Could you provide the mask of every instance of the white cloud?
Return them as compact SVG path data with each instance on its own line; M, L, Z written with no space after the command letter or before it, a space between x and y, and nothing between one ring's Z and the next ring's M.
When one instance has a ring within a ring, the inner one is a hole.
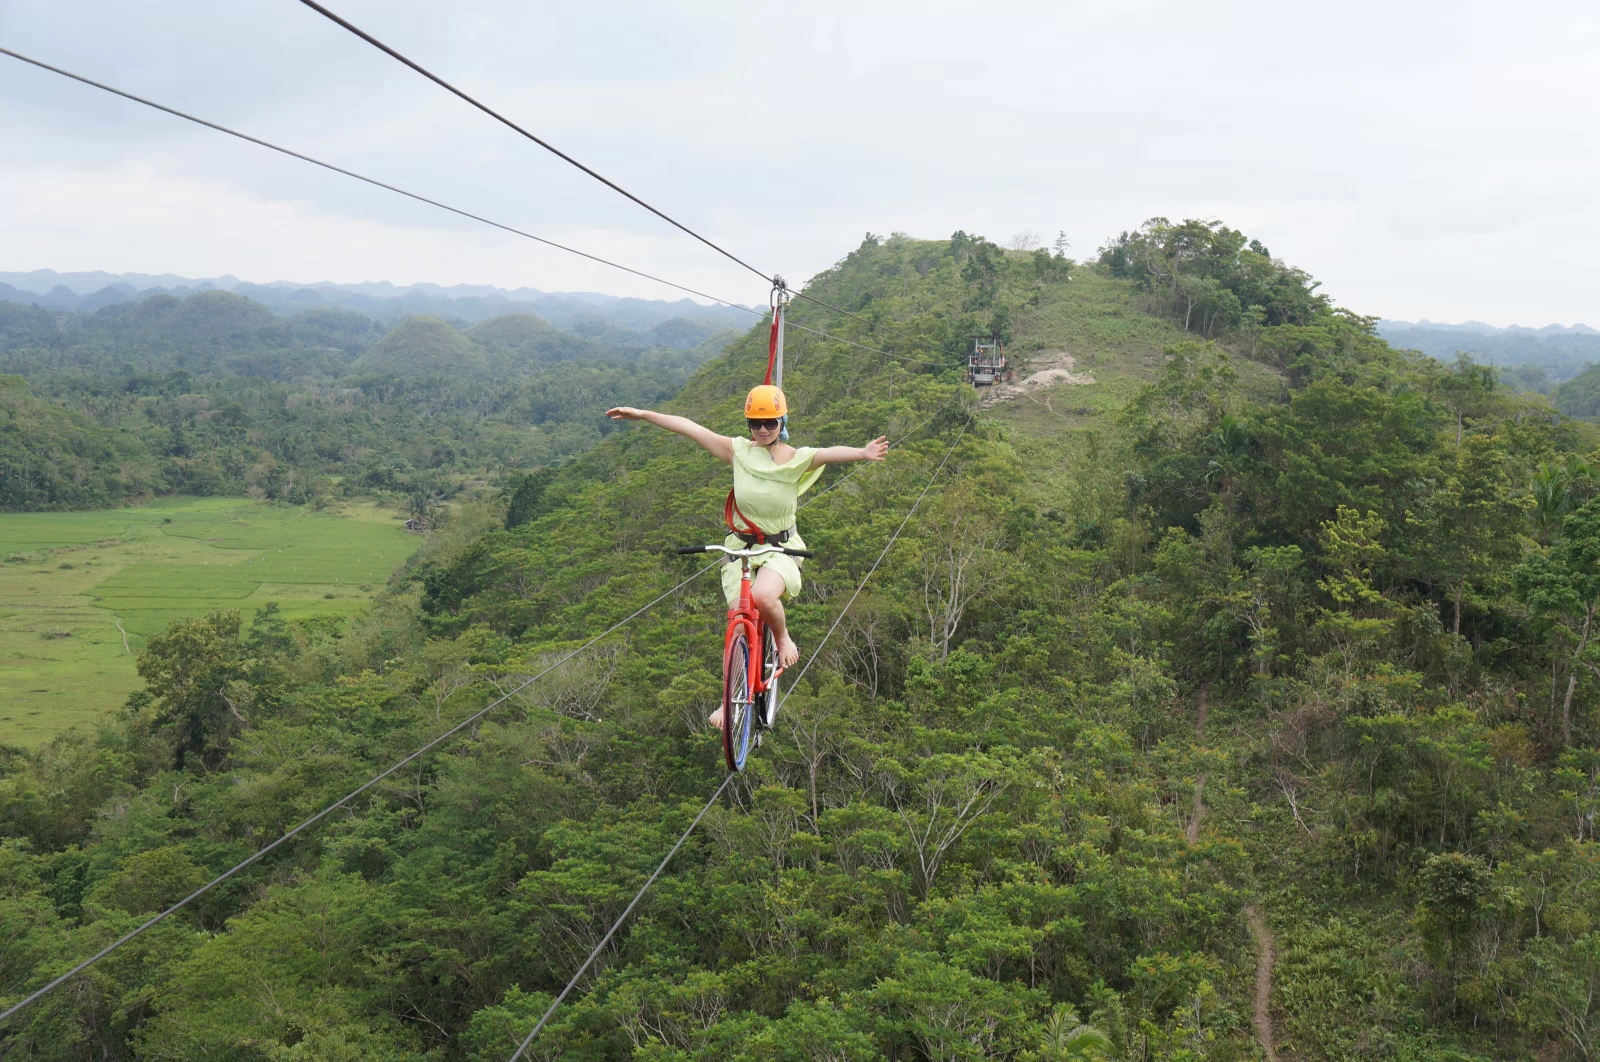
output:
M650 298L679 298L681 292L464 219L454 221L419 204L414 210L431 224L384 223L322 211L315 204L256 198L224 182L190 179L139 163L103 171L0 167L0 185L15 193L0 198L0 230L7 234L9 246L49 248L49 261L20 260L17 268L125 272L171 272L196 278L230 273L254 282L293 279L435 281L541 287L546 290L597 290ZM766 297L758 282L735 289L724 272L683 268L676 240L625 230L575 228L548 233L551 238L718 295L757 304Z
M1202 5L1162 0L1118 4L827 0L807 6L698 0L550 8L495 0L346 0L340 12L761 267L803 278L846 253L866 230L943 237L958 227L1003 239L1018 230L1067 231L1079 256L1150 215L1222 217L1325 281L1328 290L1360 312L1524 323L1599 317L1600 266L1584 250L1600 239L1592 189L1600 178L1600 19L1574 0L1516 9L1484 3L1354 1L1335 11L1232 0ZM51 223L9 221L0 268L95 268L236 274L256 278L470 281L654 295L650 285L604 272L171 119L15 65L0 65L0 199L82 197L37 208ZM719 294L760 302L759 281L302 8L268 0L127 5L93 2L0 10L8 45L478 212Z

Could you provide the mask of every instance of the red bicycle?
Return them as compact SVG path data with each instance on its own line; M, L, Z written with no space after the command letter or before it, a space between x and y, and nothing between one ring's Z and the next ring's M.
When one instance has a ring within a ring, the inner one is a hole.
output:
M779 664L775 638L763 621L751 595L751 559L772 552L802 558L812 558L813 552L763 544L736 550L719 544L678 548L680 554L719 552L742 561L741 582L738 603L729 609L724 651L723 746L728 770L741 772L752 744L760 745L760 732L772 727L778 702L778 679L783 669ZM752 646L761 646L761 666L757 670L752 667Z

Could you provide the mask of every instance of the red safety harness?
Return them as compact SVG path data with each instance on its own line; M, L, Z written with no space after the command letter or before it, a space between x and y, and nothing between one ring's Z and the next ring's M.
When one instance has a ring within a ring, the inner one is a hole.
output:
M731 490L726 498L724 514L726 524L732 533L748 545L758 545L765 544L780 545L794 535L794 527L775 534L767 534L754 525L738 508Z

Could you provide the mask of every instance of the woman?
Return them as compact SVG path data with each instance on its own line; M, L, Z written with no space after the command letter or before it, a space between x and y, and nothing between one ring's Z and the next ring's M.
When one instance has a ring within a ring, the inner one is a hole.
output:
M733 466L735 517L762 534L767 542L798 550L807 548L794 527L798 498L817 481L826 465L883 460L888 448L886 437L876 438L863 447L794 448L779 439L788 404L782 390L772 385L759 385L750 391L744 404L750 438L733 438L721 435L687 418L628 407L616 407L606 412L613 419L645 421L689 438L718 459ZM780 553L768 553L752 559L752 596L765 624L773 632L782 666L789 667L797 662L800 653L788 632L781 597L797 595L801 588L800 560ZM729 563L722 571L722 584L730 608L738 602L741 568ZM755 543L756 535L730 534L724 543L731 549ZM713 725L721 727L721 708L710 718Z

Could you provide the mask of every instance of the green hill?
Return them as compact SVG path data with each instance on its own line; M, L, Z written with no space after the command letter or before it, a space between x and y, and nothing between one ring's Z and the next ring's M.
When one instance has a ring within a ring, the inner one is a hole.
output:
M186 347L207 347L228 350L258 345L263 339L279 340L285 332L283 321L265 307L248 299L228 292L210 290L182 299L161 295L122 307L113 307L101 312L128 330L152 342L164 342Z
M401 376L451 376L480 374L487 369L488 360L483 351L465 336L438 318L427 316L413 316L399 323L352 363L352 371L359 373L386 373Z
M598 351L588 342L555 328L542 318L532 314L512 314L493 318L472 327L464 334L487 351L499 371L522 372L542 365L594 356Z
M555 463L598 442L608 427L600 414L611 405L652 403L671 393L718 348L646 348L639 332L617 347L556 331L534 316L493 321L486 349L435 318L412 318L389 331L367 315L324 307L281 318L237 295L210 291L182 299L161 295L86 315L0 302L0 370L28 380L28 404L12 411L17 472L0 485L0 509L117 505L154 493L262 495L271 500L313 504L333 493L389 492L417 506L514 469ZM62 456L22 458L29 447Z
M357 356L383 336L385 330L372 317L349 310L329 308L318 308L300 312L289 319L290 330L297 340L311 346L336 348L351 356Z
M1420 327L1398 322L1381 322L1380 333L1396 348L1415 349L1446 362L1453 362L1459 354L1465 354L1475 362L1498 366L1506 376L1526 377L1544 383L1551 388L1572 379L1600 358L1600 336L1590 331L1569 331L1562 329L1493 329L1469 330L1438 326Z
M100 375L182 372L210 376L247 375L288 378L307 372L337 374L348 365L349 340L360 331L342 310L294 320L277 316L260 304L229 292L207 291L182 299L160 293L138 302L116 304L91 313L70 313L0 302L0 369L35 377L47 374Z
M1592 420L1600 420L1600 364L1590 366L1581 374L1561 385L1555 394L1555 402L1558 409L1567 415Z
M33 395L22 377L0 374L0 511L35 511L101 507L131 498L159 493L169 488L162 465L132 433L97 426L80 413L61 408Z
M793 320L858 345L795 330L786 377L797 445L858 445L881 432L897 440L886 463L830 470L798 518L815 556L787 613L803 652L776 727L534 1045L548 1059L1219 1059L1579 1060L1600 1053L1600 671L1591 621L1600 613L1600 432L1496 387L1491 373L1391 349L1363 318L1317 297L1314 280L1220 223L1156 221L1113 240L1097 264L1005 251L980 237L868 239L808 287L852 318L797 301ZM712 575L669 547L719 538L727 469L683 439L644 426L609 426L603 443L528 480L514 529L498 503L467 507L438 532L369 622L338 637L300 627L243 635L217 619L154 638L141 665L150 686L102 736L0 759L0 822L11 955L0 993L20 995L474 713L489 714L138 941L137 962L114 956L18 1017L6 1046L44 1057L126 1043L131 1057L265 1056L507 1058L727 776L703 719L719 695L724 601ZM742 430L739 399L766 364L759 326L705 365L666 407L727 433ZM960 369L972 335L999 334L1022 369L1017 383L973 393Z

